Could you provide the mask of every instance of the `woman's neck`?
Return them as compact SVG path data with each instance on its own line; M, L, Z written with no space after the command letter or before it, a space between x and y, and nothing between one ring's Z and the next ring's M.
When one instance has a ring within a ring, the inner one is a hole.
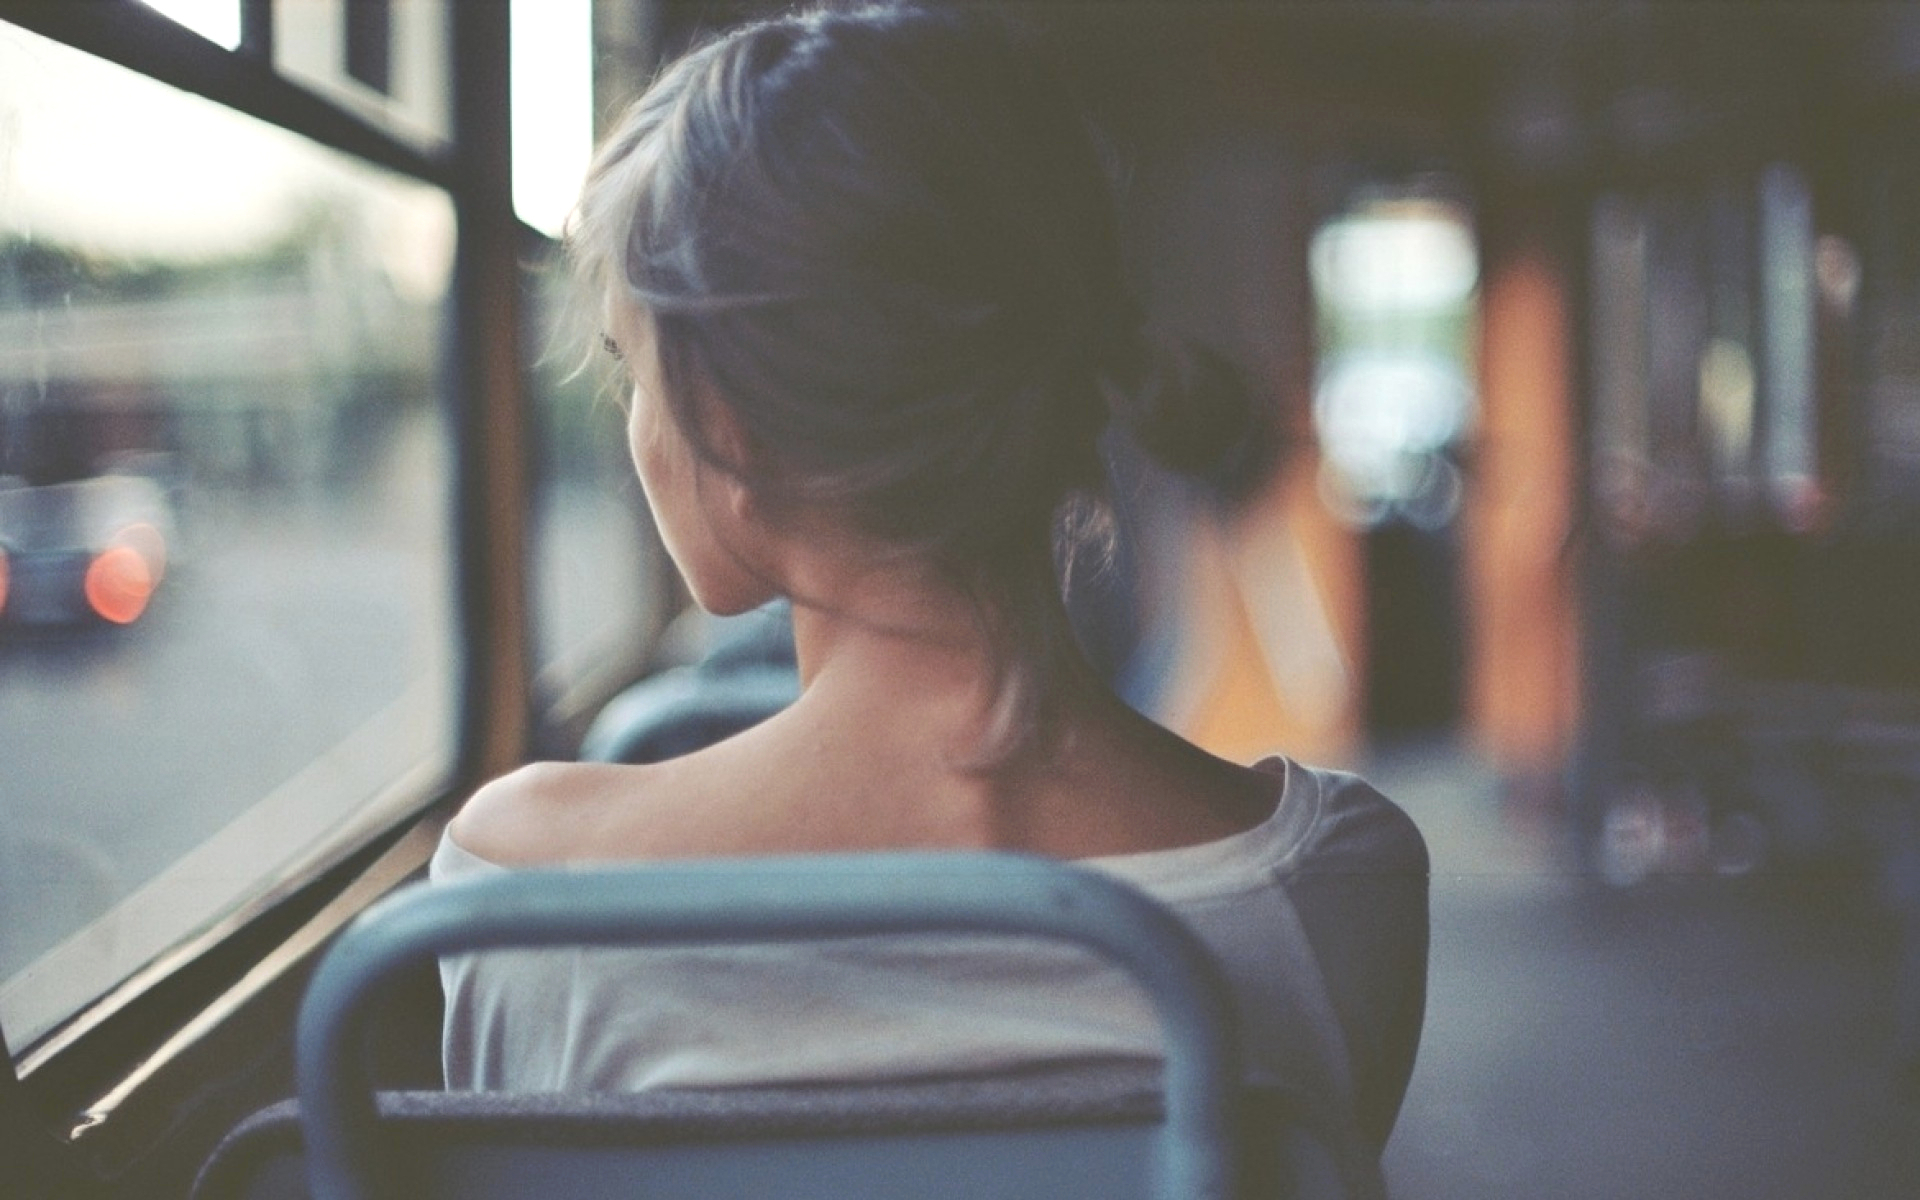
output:
M963 596L931 587L868 578L841 599L795 598L792 617L801 688L879 687L906 682L943 693L974 688L991 675L997 652Z
M1006 621L1051 622L1053 641L1070 640L1064 609L1051 589L1037 589L1021 613L988 610L959 588L928 579L926 572L876 572L839 591L839 599L795 597L794 630L801 682L808 706L868 722L872 736L883 737L892 728L924 747L931 734L952 748L956 764L980 757L995 758L995 723L1008 696L1008 656L1034 654L1033 639L1005 637ZM1080 683L1070 661L1028 662L1024 656L1019 664L1044 680L1048 699L1058 699L1058 686ZM1025 712L1026 719L1041 719L1040 712ZM1050 658L1071 660L1070 652Z

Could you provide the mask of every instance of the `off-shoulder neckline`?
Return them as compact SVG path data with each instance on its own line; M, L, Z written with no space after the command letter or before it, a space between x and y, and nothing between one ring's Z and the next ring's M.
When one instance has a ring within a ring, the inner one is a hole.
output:
M1273 812L1251 827L1224 837L1189 845L1071 860L1074 864L1107 873L1158 891L1184 894L1220 891L1224 883L1264 881L1298 854L1319 817L1323 790L1316 776L1278 754L1255 763L1254 768L1279 777ZM485 857L460 844L449 831L443 832L435 858L435 875L516 869ZM559 867L588 864L582 861L550 864Z

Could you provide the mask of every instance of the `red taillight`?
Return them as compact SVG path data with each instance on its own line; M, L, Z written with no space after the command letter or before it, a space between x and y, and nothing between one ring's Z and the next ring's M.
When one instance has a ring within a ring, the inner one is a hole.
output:
M100 552L89 565L84 582L84 592L90 606L101 618L116 624L128 624L138 619L150 601L156 581L147 559L130 545L113 545Z

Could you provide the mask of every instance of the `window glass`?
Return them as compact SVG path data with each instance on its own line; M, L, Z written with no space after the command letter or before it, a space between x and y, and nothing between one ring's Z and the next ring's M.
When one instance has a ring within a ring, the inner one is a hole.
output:
M438 374L453 242L453 212L446 194L0 23L0 716L0 1020L17 1051L169 949L316 866L422 797L450 761L454 712L450 455Z
M585 177L593 149L594 101L594 43L590 0L514 0L510 14L512 178L513 205L520 219L549 237L559 237Z
M536 686L544 711L557 733L589 715L581 707L597 702L639 668L634 656L662 618L661 562L646 505L629 458L618 372L598 349L599 340L571 292L557 248L551 248L529 270L531 339L536 359L532 372L536 450L531 536ZM554 745L550 752L569 753L571 746Z
M450 140L448 0L299 0L273 4L273 51L275 67L282 75L400 138L427 149L436 149Z
M1416 188L1362 194L1345 212L1316 231L1310 248L1310 271L1317 311L1320 371L1314 398L1314 423L1325 461L1322 492L1338 513L1363 528L1402 518L1426 529L1451 522L1459 506L1463 483L1450 455L1471 425L1476 401L1468 374L1478 261L1470 218L1460 203Z
M141 0L148 6L229 51L240 46L242 24L239 0Z

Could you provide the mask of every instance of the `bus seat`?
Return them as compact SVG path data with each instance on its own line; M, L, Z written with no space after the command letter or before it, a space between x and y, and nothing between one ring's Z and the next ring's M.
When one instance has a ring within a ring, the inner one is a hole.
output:
M407 1198L633 1196L679 1200L714 1197L911 1196L925 1200L1140 1195L1148 1175L1148 1148L1162 1117L1159 1067L1139 1064L1076 1064L1003 1075L879 1084L696 1089L566 1095L469 1092L387 1092L377 1098L382 1137L417 1166L407 1177ZM1239 1198L1343 1197L1333 1157L1289 1094L1274 1088L1248 1088L1242 1099ZM290 1099L255 1114L230 1133L202 1168L194 1200L307 1200L299 1103Z
M613 869L519 871L404 889L365 914L331 946L308 987L297 1030L299 1103L264 1111L236 1130L209 1161L195 1190L197 1200L405 1195L408 1200L631 1196L1103 1197L1343 1196L1309 1116L1278 1090L1242 1088L1230 1002L1212 959L1183 924L1150 899L1108 878L1062 864L1014 855L917 853L651 864ZM372 1004L388 981L425 957L508 947L768 941L933 931L991 932L1064 938L1087 945L1129 970L1153 999L1166 1033L1164 1066L1090 1065L1025 1070L1011 1075L888 1083L663 1091L627 1094L371 1093L362 1052Z
M578 757L584 761L645 764L684 755L750 727L788 706L799 694L799 684L789 606L781 600L731 618L706 618L706 649L697 662L660 671L619 693L597 715L583 738Z
M756 725L792 703L800 693L797 672L792 666L745 666L724 672L707 671L700 666L678 667L659 673L617 695L595 718L583 739L578 757L583 761L640 764L657 762L687 754Z

